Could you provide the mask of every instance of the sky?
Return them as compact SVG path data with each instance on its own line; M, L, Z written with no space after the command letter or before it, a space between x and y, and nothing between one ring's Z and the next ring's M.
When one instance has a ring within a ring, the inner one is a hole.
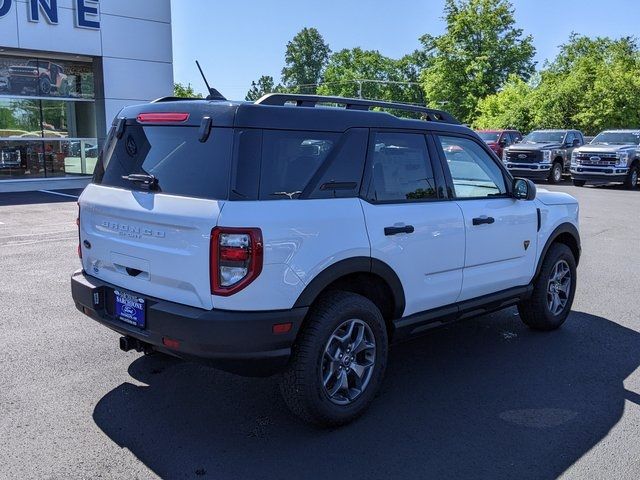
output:
M271 75L278 81L283 64L286 44L303 27L316 27L333 50L357 47L378 50L384 55L397 58L420 47L419 37L426 33L437 35L443 33L444 25L442 20L444 0L274 0L270 2L241 0L172 0L174 73L176 82L189 83L202 94L206 91L194 61L199 59L211 84L229 99L242 100L253 82L263 75ZM515 10L517 26L533 36L539 65L557 54L559 45L567 41L571 32L592 36L640 36L640 0L512 0Z

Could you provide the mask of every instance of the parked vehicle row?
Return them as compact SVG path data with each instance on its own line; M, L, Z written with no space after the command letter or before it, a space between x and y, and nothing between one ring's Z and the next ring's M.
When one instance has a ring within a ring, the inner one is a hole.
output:
M609 130L601 133L587 143L581 131L568 129L566 130L537 130L520 139L509 144L509 140L518 136L520 132L509 130L482 131L476 132L502 160L509 171L515 176L557 183L561 181L564 175L571 175L574 185L582 187L587 183L602 184L614 182L623 184L630 189L636 188L640 183L640 130Z

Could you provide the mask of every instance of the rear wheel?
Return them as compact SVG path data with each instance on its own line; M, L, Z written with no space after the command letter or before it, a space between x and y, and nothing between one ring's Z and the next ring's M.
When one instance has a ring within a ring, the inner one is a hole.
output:
M351 422L365 411L380 387L386 366L388 342L385 322L378 308L369 300L359 295L347 292L335 291L323 296L312 309L310 316L294 348L289 366L282 376L280 385L283 397L290 410L304 421L324 426L336 426Z
M631 168L629 172L625 181L625 187L628 189L634 189L638 187L639 183L640 171L640 167L638 164L634 164Z
M586 181L584 180L578 180L574 179L573 181L573 185L577 187L583 187L586 183Z
M551 184L556 184L561 182L562 181L563 169L562 163L558 162L554 162L551 169L548 180Z
M534 289L530 298L517 304L521 319L529 327L536 330L553 330L559 328L565 321L571 310L576 288L576 263L573 253L569 247L564 244L555 243L550 248L543 262L540 273L534 283Z

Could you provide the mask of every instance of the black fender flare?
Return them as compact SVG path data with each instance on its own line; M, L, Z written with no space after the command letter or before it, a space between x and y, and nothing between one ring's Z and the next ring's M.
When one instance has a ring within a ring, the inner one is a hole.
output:
M361 273L372 273L378 276L387 283L393 296L395 308L393 313L395 318L401 318L405 309L405 298L403 286L399 278L393 269L387 264L377 259L369 257L353 257L336 262L328 267L320 273L307 285L294 304L294 308L303 307L309 307L329 285L340 278L350 274Z
M538 260L534 277L537 278L541 270L543 261L547 254L550 247L558 238L560 236L564 234L568 234L572 236L576 243L577 247L576 264L580 263L579 262L581 251L581 241L578 229L572 224L567 222L561 224L555 228L548 238L545 244L541 254Z

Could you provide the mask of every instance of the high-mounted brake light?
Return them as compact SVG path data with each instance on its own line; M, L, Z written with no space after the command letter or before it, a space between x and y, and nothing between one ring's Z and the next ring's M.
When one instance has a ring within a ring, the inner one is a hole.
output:
M215 227L211 232L210 255L210 275L211 291L212 295L227 296L232 295L243 289L257 278L261 274L263 263L263 243L261 230L257 228L237 228Z
M188 120L190 115L189 113L184 113L168 112L164 113L160 112L154 113L142 113L138 115L137 120L140 123L177 123L184 122Z

